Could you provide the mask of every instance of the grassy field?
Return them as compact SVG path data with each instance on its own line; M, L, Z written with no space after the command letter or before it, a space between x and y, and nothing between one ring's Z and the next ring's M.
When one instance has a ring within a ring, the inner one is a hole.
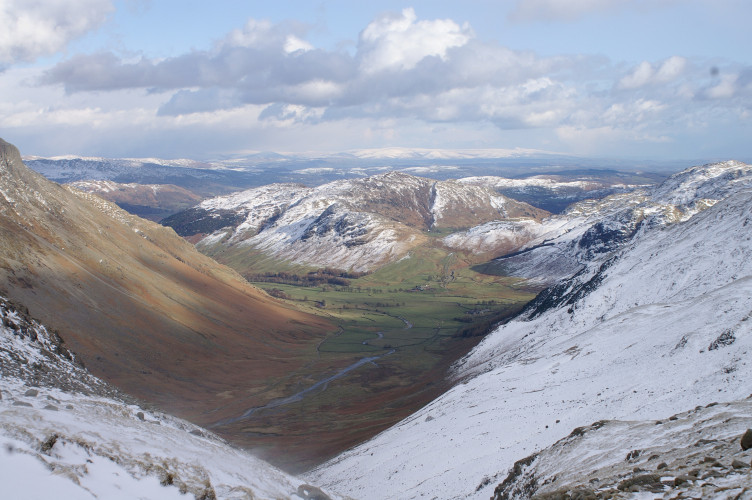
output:
M470 260L439 248L421 247L403 259L366 276L345 280L339 285L326 284L303 286L286 283L258 281L254 284L300 308L329 318L338 328L315 346L315 352L302 371L268 383L267 389L249 399L250 416L220 425L216 430L287 470L300 472L370 437L421 407L447 389L446 374L450 364L469 351L492 326L520 309L537 291L518 279L480 274L470 269ZM305 274L309 269L286 266L282 271ZM264 261L266 271L280 268ZM263 259L254 258L259 265Z

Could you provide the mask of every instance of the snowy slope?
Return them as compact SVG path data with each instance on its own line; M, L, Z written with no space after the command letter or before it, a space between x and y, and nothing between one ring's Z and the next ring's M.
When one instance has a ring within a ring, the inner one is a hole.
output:
M566 223L566 219L550 218L541 222L531 219L513 219L489 222L463 231L456 232L441 239L444 245L453 249L469 251L476 254L488 253L497 255L517 250L532 240L536 240L542 235L550 233L558 224L562 225Z
M303 264L367 271L385 263L399 259L425 239L423 232L434 228L469 227L484 222L515 217L533 221L547 213L505 197L488 188L463 184L455 181L435 181L398 172L389 172L362 179L336 181L314 188L291 184L274 184L204 201L198 206L162 221L184 236L203 235L196 247L216 257L224 252L243 252L243 248L259 250L275 258Z
M601 200L586 200L572 205L564 213L544 219L539 226L529 225L524 229L538 236L526 242L516 253L497 259L493 266L498 273L522 277L548 284L555 283L580 271L588 264L599 260L628 242L639 229L663 226L685 220L731 194L752 184L752 166L739 162L729 161L721 163L693 167L673 175L656 188L642 188L626 193L612 195ZM492 234L488 234L486 245L493 246ZM484 228L473 228L468 233L468 237ZM498 238L504 242L508 233L499 233ZM451 245L461 244L463 240L446 242Z
M585 172L580 173L574 172L565 175L538 175L514 179L490 176L473 176L463 178L459 181L471 185L492 187L496 191L511 198L527 202L554 213L560 213L570 204L586 199L599 199L614 194L629 192L639 188L646 188L649 184L642 183L628 183L626 178L620 179L618 174L612 177L596 175L596 172Z
M510 473L495 490L494 499L529 498L533 495L558 495L583 498L632 498L640 496L667 498L749 498L752 493L752 477L751 471L752 448L743 450L740 439L752 425L752 400L748 397L745 401L700 406L662 420L632 421L599 421L579 428L552 446L517 462Z
M123 184L107 180L94 181L88 180L73 182L67 185L85 192L96 194L107 200L117 204L131 213L156 222L167 216L190 207L201 201L203 197L188 190L172 184L143 184L131 183Z
M30 319L23 310L0 297L0 397L0 481L3 498L105 498L109 499L262 498L305 498L318 490L229 445L212 434L192 424L158 412L146 410L129 401L110 386L89 374L65 348L58 336Z
M527 311L536 317L516 319L499 328L456 366L456 378L462 382L417 413L382 434L311 472L308 477L338 492L362 498L488 498L514 462L565 437L574 428L604 419L663 419L675 413L712 402L741 400L752 392L752 362L747 361L752 347L752 190L736 189L737 193L682 223L641 228L626 248L594 263Z
M152 158L127 158L117 159L97 157L86 157L64 156L45 158L30 156L24 156L24 162L31 168L52 180L62 183L86 180L93 180L100 181L111 180L123 182L123 178L132 177L162 175L188 175L196 177L207 177L210 170L222 169L220 165L206 163L183 159L179 160L168 160Z

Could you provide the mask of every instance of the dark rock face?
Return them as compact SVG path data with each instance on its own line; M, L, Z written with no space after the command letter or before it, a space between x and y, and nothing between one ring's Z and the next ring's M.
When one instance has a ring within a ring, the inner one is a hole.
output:
M618 226L601 222L595 224L584 233L578 243L578 247L586 251L584 254L587 259L592 259L598 255L614 251L631 239L637 229L632 220L625 217L625 221L620 223Z
M309 500L331 500L329 496L323 492L320 488L306 484L303 484L298 487L297 495L304 499Z
M530 497L537 489L537 480L533 474L525 474L527 470L536 459L538 455L534 454L516 462L507 476L502 483L495 488L492 500L508 500L519 496L524 497Z
M173 228L178 235L185 237L200 234L208 234L220 229L227 227L234 227L241 223L245 218L245 213L226 210L222 210L208 211L199 207L194 207L170 216L162 220L160 224Z
M622 491L631 491L633 487L654 487L658 489L662 489L661 478L660 474L643 474L621 481L617 488Z
M714 350L731 345L735 342L736 338L732 330L726 330L717 338L712 342L708 348L710 351Z
M747 430L744 434L741 439L741 444L742 450L746 451L747 450L751 448L752 448L752 429L747 429Z
M320 237L330 234L334 234L346 240L344 244L349 247L365 243L361 238L367 235L368 231L366 221L350 213L342 213L338 212L338 205L334 204L329 207L312 223L308 227L300 239L305 241L315 237Z
M587 279L587 270L583 270L571 278L542 291L526 306L521 315L530 319L534 319L550 309L555 309L567 305L573 306L568 310L571 314L576 303L598 287L605 277L607 271L616 261L618 257L614 256L602 263L595 274Z

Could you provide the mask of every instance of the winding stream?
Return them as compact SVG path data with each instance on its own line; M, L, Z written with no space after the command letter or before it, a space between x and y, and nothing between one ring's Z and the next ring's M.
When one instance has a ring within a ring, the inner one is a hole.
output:
M304 396L322 387L325 391L327 383L342 377L351 371L376 360L394 353L394 348L385 354L363 358L348 366L331 376L316 383L309 387L290 396L273 400L265 405L251 408L238 417L223 420L210 427L216 427L224 425L231 424L250 417L254 413L259 410L269 409L274 408L302 400Z
M356 369L362 366L394 353L397 349L393 349L384 354L362 358L332 375L324 379L317 382L311 386L296 393L290 396L273 400L262 406L250 408L238 417L231 418L220 421L210 426L212 428L234 423L251 417L256 411L275 408L300 401L308 394L313 392L320 388L326 389L328 383L342 377L351 371ZM405 330L410 329L414 326L406 318L394 316L405 323ZM380 339L384 336L383 332L377 332L377 338ZM363 344L367 344L366 340Z

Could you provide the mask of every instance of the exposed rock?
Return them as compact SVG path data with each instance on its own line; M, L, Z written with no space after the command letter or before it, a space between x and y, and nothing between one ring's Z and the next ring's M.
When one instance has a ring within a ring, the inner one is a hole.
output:
M732 345L736 340L733 330L726 330L717 338L709 345L708 350L710 351L718 349L724 347Z
M695 479L697 478L692 476L686 475L681 475L676 477L675 476L673 483L674 487L680 486L691 481L697 480Z
M642 474L622 481L618 484L617 488L622 491L632 491L632 487L637 486L639 491L640 487L646 487L650 488L654 486L662 487L661 476L657 474Z
M298 487L297 494L301 497L306 500L331 500L331 498L320 489L320 488L306 484L303 484Z
M28 389L25 393L24 395L30 397L34 397L38 396L39 392L37 389Z
M53 448L57 441L58 441L59 437L57 434L52 434L42 443L41 447L41 451L44 453L49 453L49 451Z
M741 444L742 450L747 450L751 448L752 448L752 429L747 429L741 439Z

